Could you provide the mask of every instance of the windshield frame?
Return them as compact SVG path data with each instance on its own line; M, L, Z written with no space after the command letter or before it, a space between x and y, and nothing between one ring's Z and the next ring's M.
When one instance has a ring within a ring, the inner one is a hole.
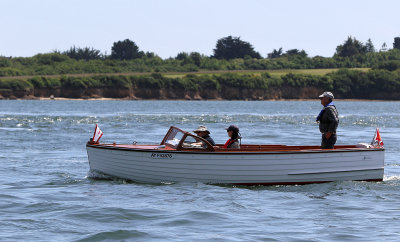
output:
M193 150L198 151L215 151L214 147L206 140L200 137L173 126L172 125L164 137L160 145L165 145L165 146L179 151L180 150L184 151L188 150L193 151ZM197 146L192 147L184 146L184 141L189 137L200 142L205 145L199 147ZM179 139L175 137L180 137Z

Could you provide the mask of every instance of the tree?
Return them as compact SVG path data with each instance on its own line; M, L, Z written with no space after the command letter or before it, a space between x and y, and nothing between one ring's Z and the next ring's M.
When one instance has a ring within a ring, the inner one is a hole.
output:
M296 49L292 49L285 52L287 53L284 55L291 56L298 56L303 58L307 57L307 53L303 50L299 51L301 50Z
M177 60L184 60L188 58L189 57L188 53L184 52L180 52L180 54L179 52L175 58Z
M393 48L396 49L400 49L400 37L395 37L394 39Z
M376 50L370 38L369 38L366 43L365 45L366 51L366 52L371 53L376 52Z
M349 36L347 40L345 41L343 45L341 45L337 46L335 55L334 56L344 57L348 57L352 56L367 53L366 48L361 42L350 36Z
M68 50L63 52L62 54L69 56L71 58L78 60L87 60L102 59L102 55L100 54L100 50L98 50L91 48L87 47L81 48L73 46Z
M380 52L384 52L387 51L387 46L385 42L382 44L381 50L380 48Z
M201 58L202 60L201 54L197 52L191 52L190 55L190 57L196 66L200 67L201 63Z
M148 58L152 58L156 57L156 54L153 52L146 52L144 55Z
M273 58L277 58L281 56L282 56L282 52L283 52L282 48L283 47L279 48L279 50L274 49L271 53L268 53L267 57L271 59Z
M254 51L254 49L250 43L240 40L240 37L236 37L228 36L229 37L222 38L217 41L216 48L212 51L214 51L214 57L218 59L226 59L243 58L247 56L254 58L260 59L262 57L261 56L258 52Z
M132 59L140 58L145 54L141 51L139 51L139 47L132 41L128 39L126 39L123 41L114 42L112 47L111 54L111 59L129 60Z

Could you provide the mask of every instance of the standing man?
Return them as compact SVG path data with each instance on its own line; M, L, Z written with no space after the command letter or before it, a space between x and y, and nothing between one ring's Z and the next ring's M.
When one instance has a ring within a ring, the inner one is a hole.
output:
M325 92L319 96L323 108L317 117L316 121L319 122L319 129L322 134L321 149L333 149L337 139L336 131L339 123L339 118L338 111L333 103L334 95L330 92Z

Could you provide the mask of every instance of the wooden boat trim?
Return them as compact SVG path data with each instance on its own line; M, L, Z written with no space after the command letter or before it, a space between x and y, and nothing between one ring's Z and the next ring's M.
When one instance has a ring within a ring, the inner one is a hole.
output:
M198 150L184 150L162 149L156 149L160 146L152 145L141 145L137 147L149 146L149 149L142 148L128 147L134 145L130 145L98 144L87 144L87 147L102 149L109 149L122 150L134 152L139 152L162 153L175 153L196 154L200 154L227 155L225 154L234 155L241 155L245 154L248 155L255 154L253 155L264 154L296 154L303 153L301 154L314 153L329 153L336 152L334 153L347 152L358 152L363 151L367 152L382 151L385 149L383 148L371 148L367 149L361 148L348 148L326 149L302 149L294 150L296 149L280 150L275 150L271 149L271 151L261 150L257 151L253 150L231 149L225 149L215 150L214 152Z

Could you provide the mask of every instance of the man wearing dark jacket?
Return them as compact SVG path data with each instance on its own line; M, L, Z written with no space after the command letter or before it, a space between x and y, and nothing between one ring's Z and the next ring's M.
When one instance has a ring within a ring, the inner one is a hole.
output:
M197 136L201 137L206 140L213 146L215 146L216 145L214 141L210 136L210 132L207 128L207 127L203 125L199 125L197 129L193 131Z
M319 129L322 134L321 149L333 149L337 139L336 131L339 123L339 118L338 111L333 103L334 95L330 92L325 92L319 96L323 108L317 117L316 121L319 122Z

